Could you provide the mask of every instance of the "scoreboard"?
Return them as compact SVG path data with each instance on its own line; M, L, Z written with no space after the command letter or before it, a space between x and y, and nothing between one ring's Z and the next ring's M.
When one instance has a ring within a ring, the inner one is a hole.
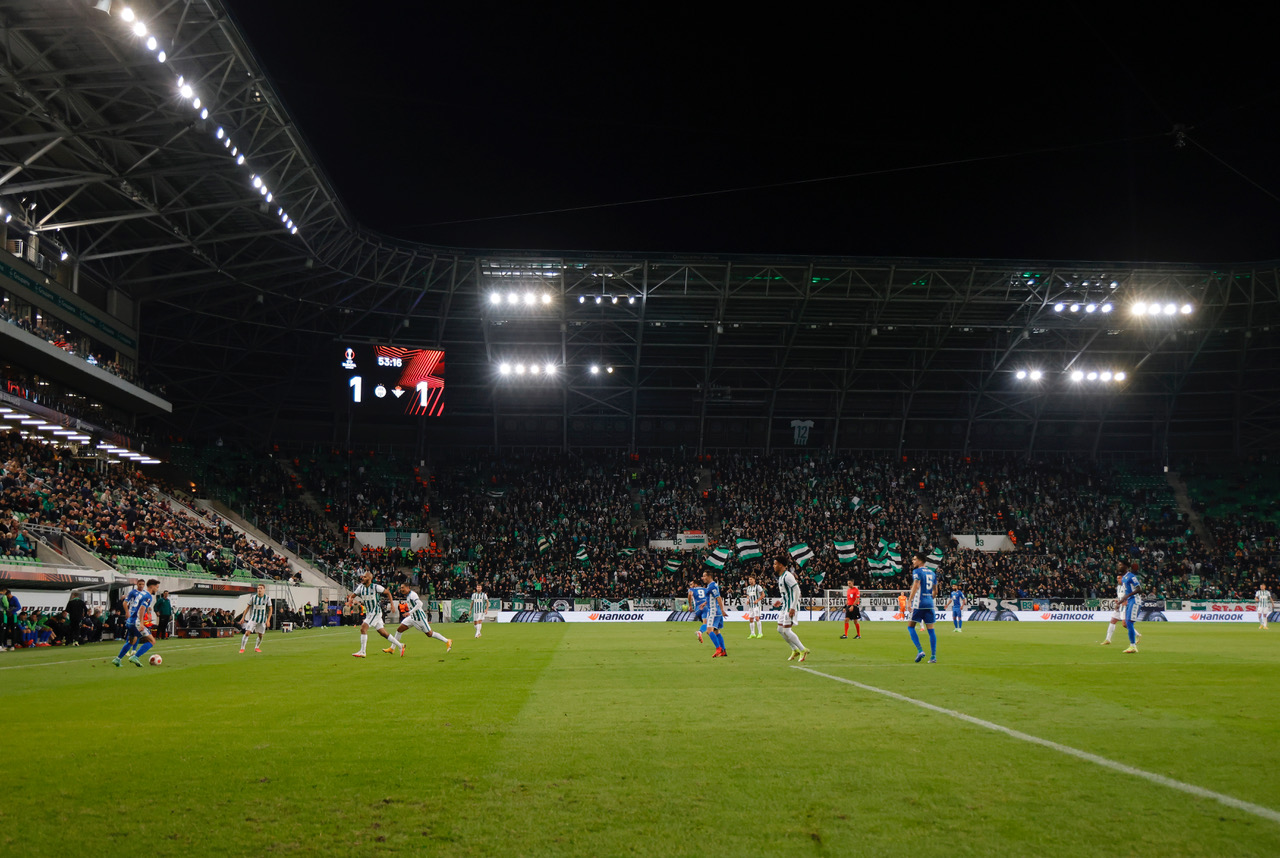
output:
M341 347L339 364L342 369L340 395L355 411L373 415L412 415L441 416L443 407L444 375L444 351L369 344L354 344Z

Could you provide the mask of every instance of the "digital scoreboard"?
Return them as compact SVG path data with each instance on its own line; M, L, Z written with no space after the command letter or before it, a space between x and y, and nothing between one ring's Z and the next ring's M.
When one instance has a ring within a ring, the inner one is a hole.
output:
M355 344L342 347L339 362L341 369L341 396L353 410L370 414L393 414L441 416L443 407L444 375L444 351L368 344Z

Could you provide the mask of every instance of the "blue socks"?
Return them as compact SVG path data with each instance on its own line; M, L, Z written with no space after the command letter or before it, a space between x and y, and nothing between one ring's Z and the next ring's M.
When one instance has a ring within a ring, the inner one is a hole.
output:
M139 648L135 654L136 657L140 658L152 647L152 643L146 642Z
M715 630L709 631L709 636L713 644L719 649L725 649L725 642L722 634Z
M937 640L936 637L935 630L931 628L927 629L930 645L931 657L936 657Z
M916 629L913 626L908 628L910 637L918 652L923 652Z
M708 626L704 623L700 626L699 631L705 633L708 631L707 627Z
M118 658L123 659L130 648L131 643L126 637L126 642L122 647L117 657Z
M1125 623L1128 634L1128 637L1131 644L1136 644L1136 629L1132 620Z

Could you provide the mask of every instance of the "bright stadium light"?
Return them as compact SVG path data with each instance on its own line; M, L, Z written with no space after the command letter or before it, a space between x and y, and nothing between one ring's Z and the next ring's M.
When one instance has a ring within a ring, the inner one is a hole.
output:
M1037 369L1030 372L1030 379L1033 381L1037 381L1041 379L1043 375L1042 371Z
M1089 381L1097 380L1099 374L1095 371L1089 371L1086 377Z
M635 304L635 296L629 296L628 299L628 304L633 305Z
M491 293L490 298L490 303L493 305L497 305L502 303L502 296L498 293Z
M1190 315L1193 311L1193 307L1189 302L1181 307L1181 313L1184 315Z
M167 56L166 51L160 50L157 55L157 61L162 64L166 62Z
M1053 308L1055 312L1061 313L1065 308L1065 303L1060 302L1055 304Z
M531 293L526 293L523 297L523 301L525 305L533 305L535 302L535 296Z
M1175 304L1169 303L1164 306L1164 311L1165 315L1172 315L1176 314L1178 308Z
M135 14L131 8L126 6L121 11L121 19L127 23L132 23L135 19Z
M503 375L509 375L511 372L511 368L510 364L506 363L502 363L499 367L499 372Z
M194 97L192 100L192 105L193 109L199 110L201 107L201 99L198 97Z
M556 368L554 364L548 363L545 367L545 371L547 375L554 375L556 371Z
M245 156L241 153L236 159L237 165L243 165L245 162Z
M1085 306L1086 313L1094 313L1098 306L1094 303L1090 303Z
M1084 372L1079 370L1074 370L1070 377L1072 381L1080 381L1084 380L1085 376Z
M507 299L509 304L514 305L518 304L520 299L519 295L513 292L508 294Z
M191 99L194 93L192 87L188 84L183 83L179 88L180 94L187 99Z
M579 300L580 305L581 304L585 303L585 296L580 295L578 300Z
M1016 378L1021 380L1026 378L1028 374L1025 370L1018 370L1016 373Z
M1080 307L1079 303L1072 303L1070 306L1070 312L1075 313L1079 311Z
M1132 306L1132 313L1137 316L1143 316L1147 311L1147 306L1145 302L1139 301Z
M540 367L536 364L531 364L528 369L529 373L533 375L537 375L540 374Z
M602 296L596 296L595 299L595 303L598 305L602 303Z
M1125 371L1116 371L1113 377L1115 381L1124 381L1127 377Z
M541 302L545 305L550 303L552 299L550 294L544 293L541 296Z
M599 374L599 365L592 364L589 369L589 372L594 375Z
M133 31L135 35L141 38L147 36L147 29L145 24L140 21L136 21L133 27Z
M147 37L146 45L147 49L151 51L155 51L158 47L158 43L154 36Z
M610 365L606 367L606 372L610 374L614 373L614 367Z
M1113 376L1110 371L1102 371L1099 376L1102 381L1106 382L1111 381Z
M514 368L517 375L524 375L526 368L523 363L517 363Z
M1110 313L1114 307L1111 303L1107 302L1102 304L1100 308L1102 313Z

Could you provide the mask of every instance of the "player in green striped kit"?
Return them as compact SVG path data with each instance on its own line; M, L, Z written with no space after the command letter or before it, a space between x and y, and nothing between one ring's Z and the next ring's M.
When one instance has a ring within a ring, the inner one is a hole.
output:
M429 637L442 641L446 644L446 653L450 652L452 647L452 640L432 630L429 623L426 607L417 593L412 590L409 584L403 582L400 586L400 595L409 609L403 613L397 633L401 635L411 627L417 628ZM402 658L405 653L406 645L401 641L396 641ZM394 647L388 647L382 651L392 655Z
M243 655L250 635L256 632L255 652L260 652L264 634L269 625L273 610L271 603L266 594L266 585L259 583L257 587L257 592L249 601L239 620L244 623L244 632L239 651Z
M475 638L480 638L483 621L488 608L488 599L487 595L483 590L481 582L477 582L475 590L471 596L471 613L473 622L475 629Z
M386 631L382 617L381 597L388 595L388 591L381 585L373 583L371 572L365 572L361 583L357 584L352 593L347 599L347 606L350 610L358 599L364 607L365 615L361 626L360 649L351 655L360 658L366 657L368 631L371 627L393 645L400 646L400 640Z

